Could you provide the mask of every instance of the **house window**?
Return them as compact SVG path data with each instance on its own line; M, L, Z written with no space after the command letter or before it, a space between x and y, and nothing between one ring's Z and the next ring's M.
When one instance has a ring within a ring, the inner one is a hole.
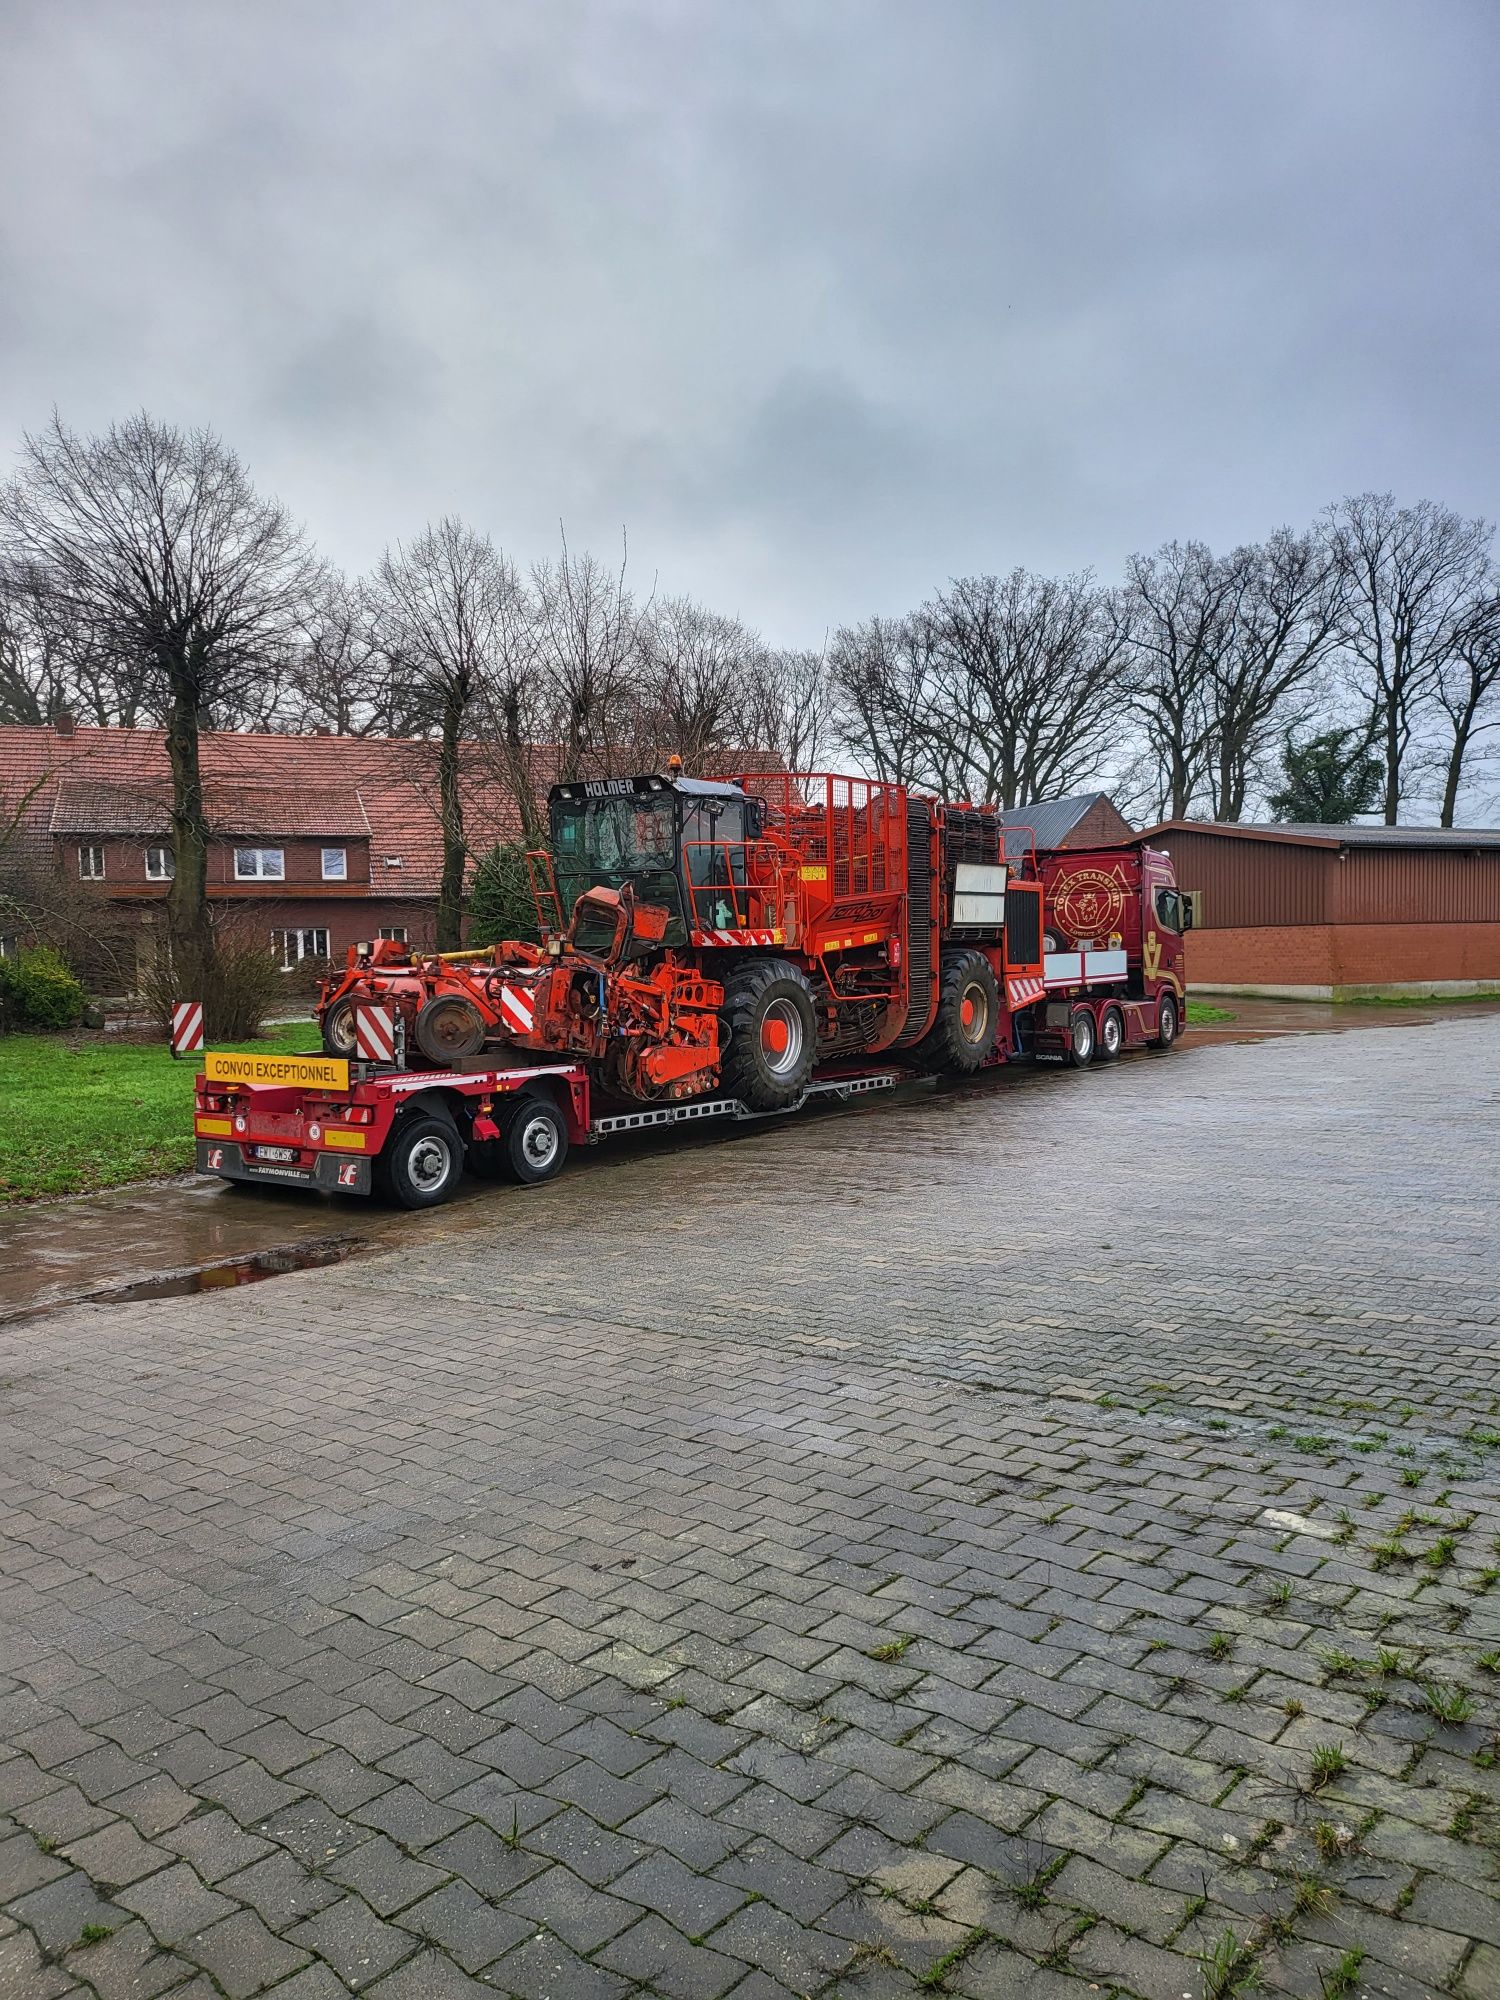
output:
M346 849L340 847L323 847L322 852L322 876L325 881L344 881L347 877Z
M379 928L378 937L385 941L408 942L408 930L406 926L388 926Z
M101 844L82 844L79 849L79 871L81 879L94 880L101 880L105 878L105 847Z
M236 880L282 880L284 876L284 851L280 848L259 848L243 847L234 850L234 872Z
M174 855L170 845L151 845L145 849L145 868L146 878L151 881L169 881L173 879L175 871Z
M271 933L272 947L283 972L294 971L304 959L325 960L329 957L329 934L327 928L273 929Z

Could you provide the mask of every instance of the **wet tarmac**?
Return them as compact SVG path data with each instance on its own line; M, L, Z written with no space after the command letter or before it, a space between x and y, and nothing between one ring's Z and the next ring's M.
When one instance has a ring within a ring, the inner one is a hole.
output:
M417 1215L362 1199L321 1196L303 1190L240 1186L192 1176L0 1210L0 1323L85 1299L98 1304L246 1283L342 1258L395 1240L417 1246L445 1233L494 1228L497 1202L526 1200L523 1191L468 1181L454 1203ZM1212 997L1232 1019L1189 1027L1173 1062L1211 1059L1215 1046L1325 1033L1341 1034L1432 1026L1500 1014L1500 1004L1342 1006ZM738 1133L760 1129L716 1126L678 1135L659 1134L577 1153L565 1169L571 1176L623 1164L634 1154L667 1150L684 1156L686 1174L699 1147L733 1144ZM942 1144L945 1097L1054 1087L1071 1073L1042 1067L999 1071L976 1082L937 1087L922 1079L900 1088L900 1097L928 1095L933 1144ZM867 1102L863 1106L803 1112L797 1122L879 1118L884 1107ZM869 1128L861 1123L851 1144L864 1148ZM1159 1061L1160 1057L1131 1055L1126 1062Z

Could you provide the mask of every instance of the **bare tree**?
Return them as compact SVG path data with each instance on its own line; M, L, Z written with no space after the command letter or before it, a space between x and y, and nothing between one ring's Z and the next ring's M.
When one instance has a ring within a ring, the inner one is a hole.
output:
M1436 698L1450 731L1440 818L1442 827L1452 827L1471 754L1479 740L1500 729L1500 592L1491 580L1490 587L1461 609L1455 624L1452 644L1437 683Z
M167 926L174 967L187 992L210 996L213 947L206 893L206 828L199 758L200 732L242 701L291 643L311 568L303 537L280 503L257 494L240 459L209 430L180 431L141 413L95 437L82 438L55 416L45 432L24 438L22 471L0 493L0 534L8 560L38 565L59 617L96 640L101 655L138 675L143 710L163 723L172 777L171 819L175 872L167 893Z
M387 689L385 666L370 590L330 567L322 573L308 606L306 621L287 670L278 723L302 734L320 728L336 735L362 736L386 732L383 698Z
M436 810L442 834L443 857L436 911L437 949L452 950L460 943L467 848L462 783L463 744L484 695L520 585L513 566L497 552L491 540L454 517L446 517L407 545L385 551L377 570L378 614L387 656L401 676L415 721L436 739Z
M1118 679L1126 636L1117 600L1086 573L1058 578L1042 577L1018 568L1006 575L957 579L924 609L923 618L936 635L936 700L925 725L934 745L934 764L962 795L1007 807L1067 792L1096 774L1118 730L1122 701Z
M628 737L630 703L639 657L639 625L642 614L626 585L626 554L617 571L611 571L589 553L573 554L564 538L558 560L534 565L532 577L539 636L536 664L550 723L548 735L557 745L558 777L564 780L611 768L618 741Z
M1206 772L1213 818L1233 822L1242 818L1251 786L1266 757L1306 713L1289 714L1294 698L1308 696L1337 635L1341 608L1341 572L1326 534L1297 534L1283 527L1262 544L1236 549L1222 564L1233 616L1222 621L1222 643L1207 648L1204 656L1203 713L1206 730Z
M1229 654L1246 579L1243 566L1220 561L1203 543L1173 541L1149 556L1135 554L1127 565L1126 597L1130 636L1126 681L1129 709L1142 732L1157 775L1153 808L1171 819L1186 815L1206 790L1212 757L1213 729L1209 690Z
M873 617L858 625L839 628L829 649L828 664L840 741L865 763L874 776L892 783L936 786L942 781L937 761L938 749L930 723L937 692L938 631L924 611L895 619Z
M758 638L736 619L711 612L689 597L677 596L656 601L639 621L637 632L638 659L628 696L633 761L643 769L655 764L666 752L680 755L687 772L702 775L734 747L740 698L762 647Z
M809 649L759 649L748 665L734 699L736 749L766 758L791 771L817 770L829 745L832 729L831 684L827 654Z
M1383 813L1386 824L1395 825L1407 786L1409 759L1425 714L1433 707L1444 670L1454 654L1461 607L1479 591L1487 574L1492 527L1427 501L1401 508L1392 495L1367 493L1340 501L1327 515L1345 589L1340 631L1356 692L1374 716L1385 767Z

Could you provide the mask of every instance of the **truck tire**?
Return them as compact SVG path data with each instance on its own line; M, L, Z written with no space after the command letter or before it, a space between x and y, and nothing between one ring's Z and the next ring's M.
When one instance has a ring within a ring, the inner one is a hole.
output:
M944 953L941 965L939 998L934 1024L912 1053L919 1064L931 1072L960 1075L974 1073L994 1050L999 1016L999 992L993 969L983 954L973 949Z
M810 1079L816 1053L817 1019L811 988L800 968L784 959L764 958L744 962L727 976L721 1020L723 1041L720 1072L722 1089L756 1111L776 1111L799 1101Z
M414 1037L422 1054L437 1066L448 1066L477 1053L485 1040L486 1022L474 1003L459 994L440 994L425 1002L417 1016L414 1028Z
M1163 993L1159 1007L1157 1035L1152 1039L1152 1046L1168 1054L1175 1047L1180 1030L1180 1016L1177 1001L1171 993Z
M556 1104L544 1097L523 1097L511 1109L504 1125L500 1142L508 1176L523 1185L537 1185L556 1177L567 1158L569 1140L565 1122Z
M335 1003L323 1017L321 1028L322 1043L325 1053L335 1058L354 1059L357 1051L355 1010L353 999L345 998Z
M1073 1067L1079 1069L1088 1067L1093 1061L1099 1043L1094 1018L1089 1008L1079 1007L1073 1011L1070 1021L1070 1035L1067 1061Z
M1125 1046L1125 1031L1123 1017L1119 1009L1112 1006L1106 1009L1102 1017L1099 1028L1097 1054L1099 1060L1107 1062L1117 1059Z
M386 1145L376 1160L374 1177L381 1192L410 1210L433 1207L451 1198L457 1189L463 1169L464 1147L458 1130L452 1119L442 1112L421 1112L397 1120Z

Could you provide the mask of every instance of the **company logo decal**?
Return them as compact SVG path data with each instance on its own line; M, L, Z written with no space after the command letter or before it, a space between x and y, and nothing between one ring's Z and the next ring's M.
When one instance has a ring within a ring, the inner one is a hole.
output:
M1056 878L1050 897L1052 911L1061 927L1072 938L1107 938L1121 929L1126 899L1125 887L1118 868L1082 867Z

